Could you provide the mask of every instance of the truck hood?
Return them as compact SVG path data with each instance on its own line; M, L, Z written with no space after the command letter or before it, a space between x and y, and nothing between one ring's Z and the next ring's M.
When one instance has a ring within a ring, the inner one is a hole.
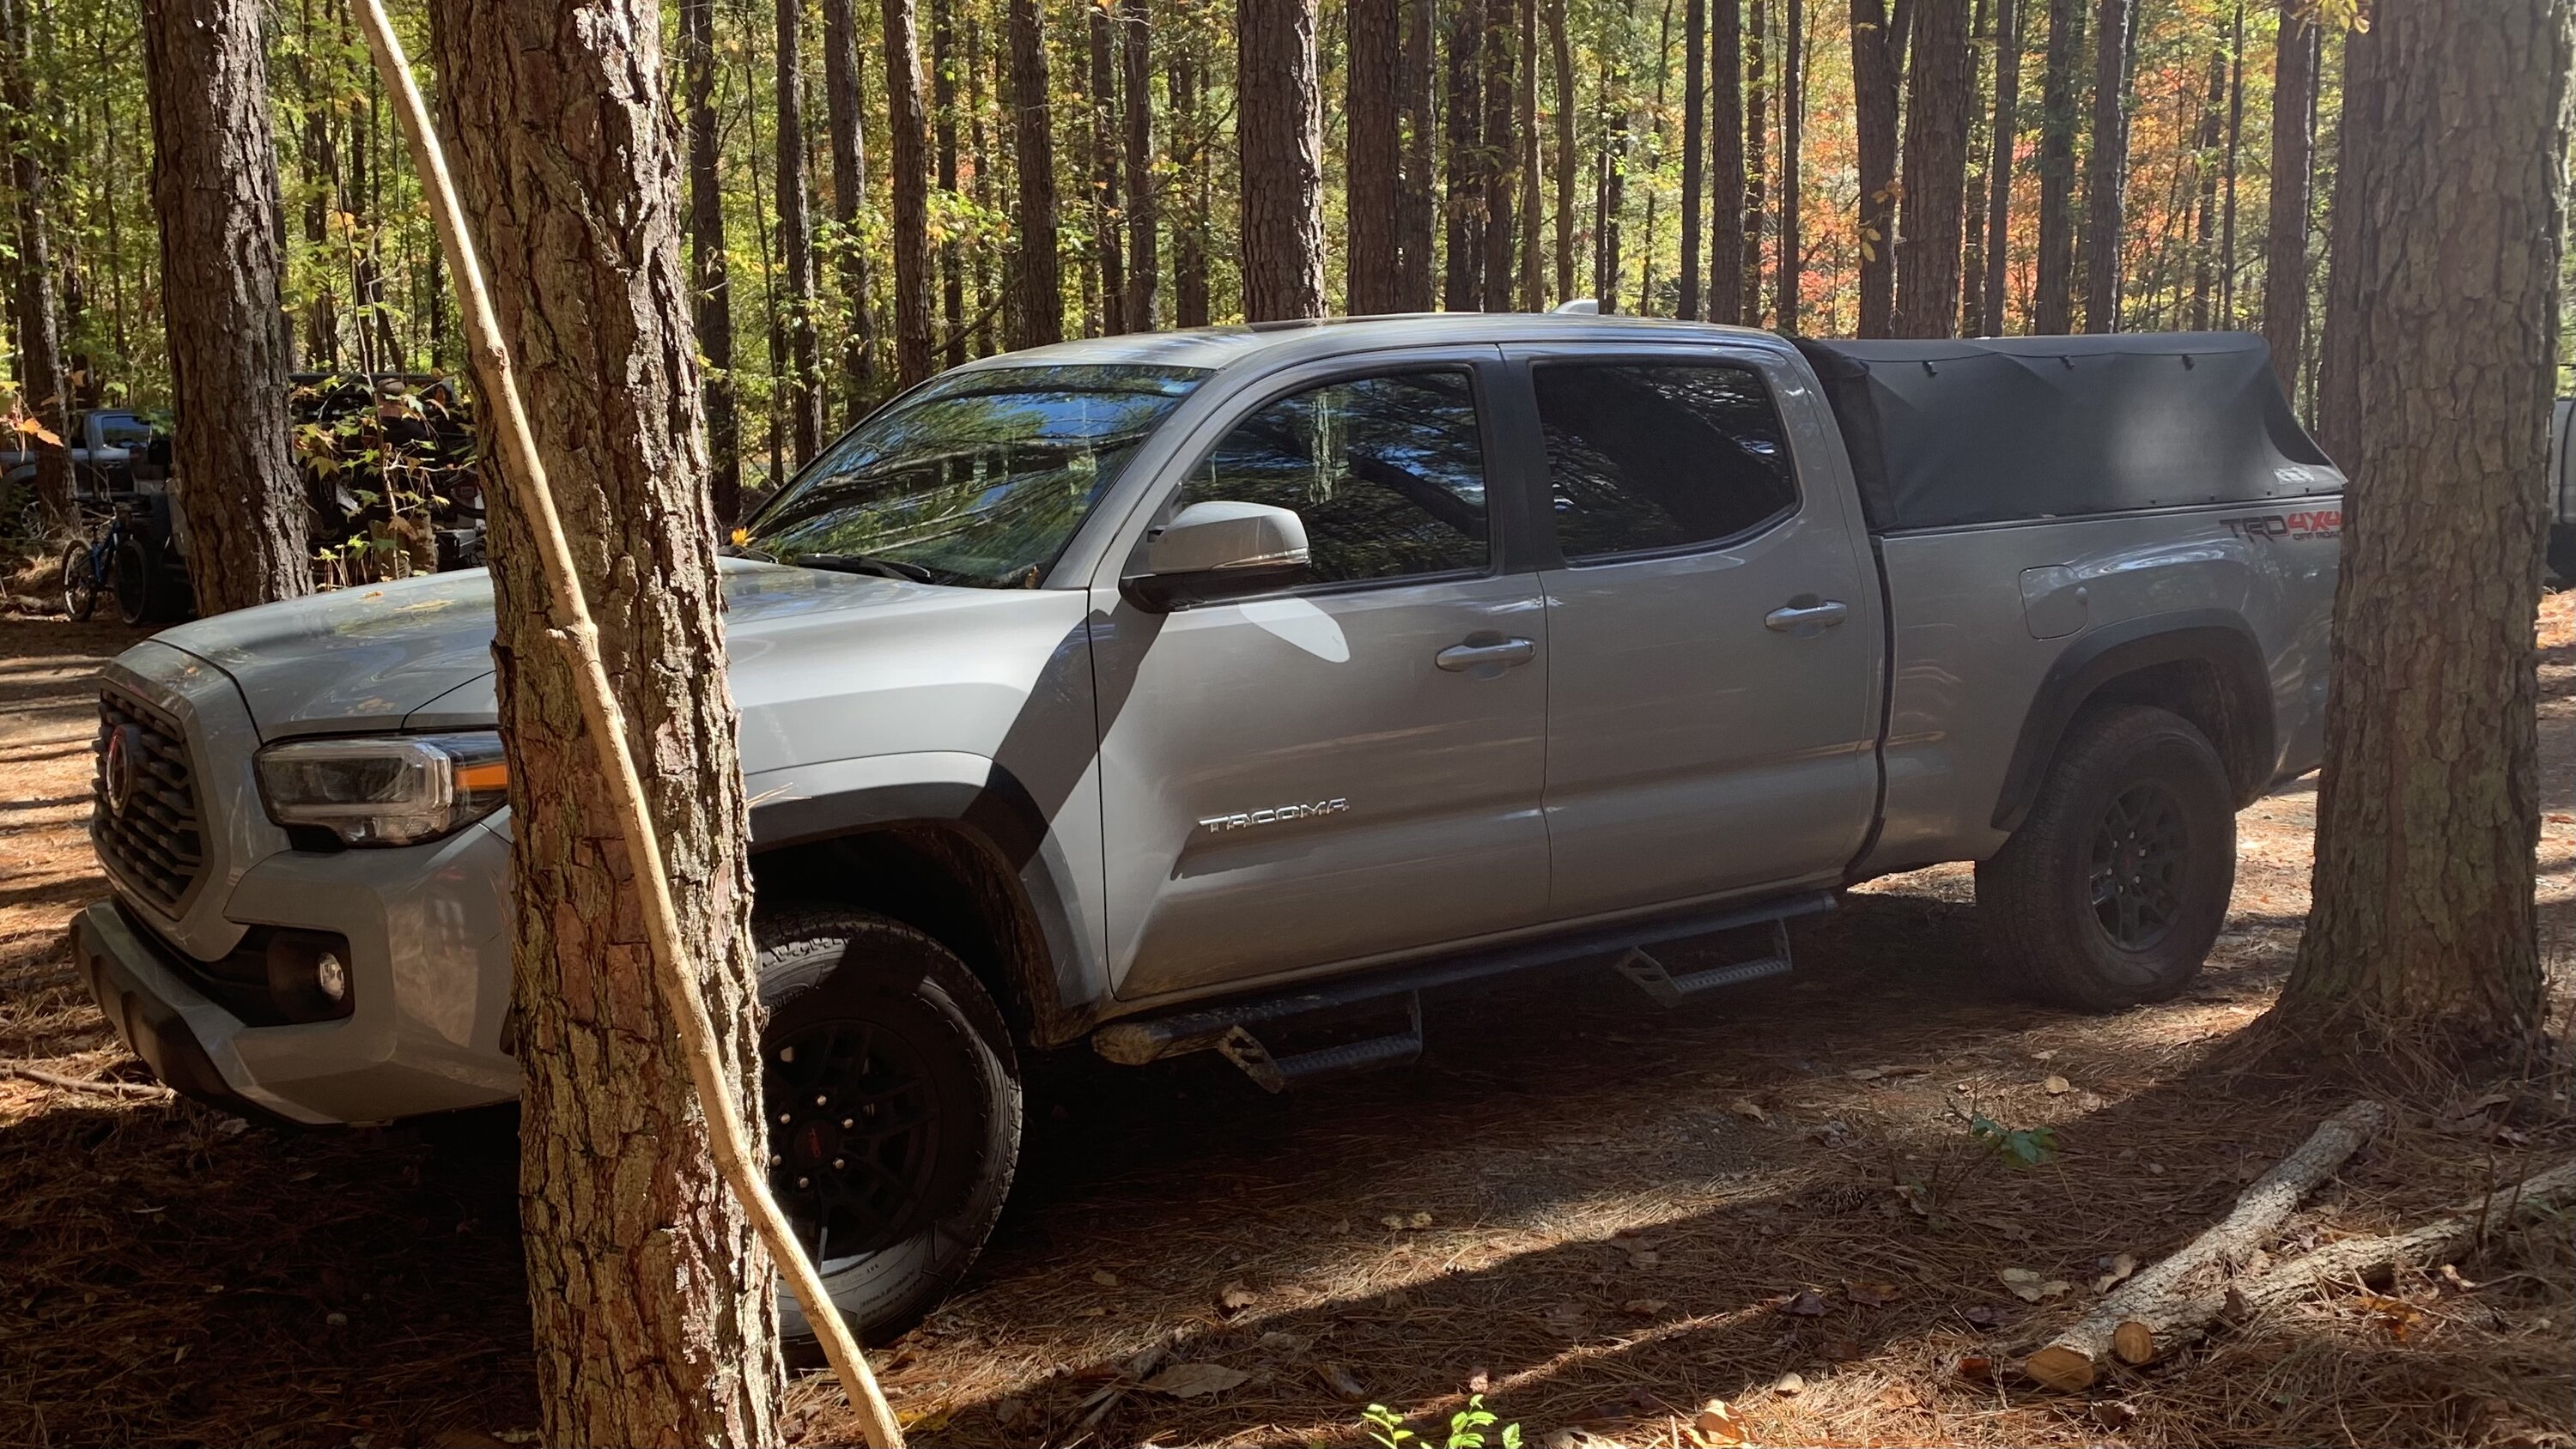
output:
M490 726L496 716L491 647L495 629L490 579L475 569L330 592L217 616L169 630L156 638L215 665L235 681L263 739L372 730ZM746 644L782 627L818 622L821 617L892 609L905 614L969 604L980 591L925 587L897 580L729 560L722 561L728 641L739 665Z

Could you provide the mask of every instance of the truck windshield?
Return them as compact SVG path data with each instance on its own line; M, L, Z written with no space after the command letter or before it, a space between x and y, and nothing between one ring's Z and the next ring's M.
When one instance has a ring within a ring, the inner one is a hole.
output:
M783 563L894 574L936 583L991 588L1033 588L1146 437L1208 373L1201 369L1130 364L979 369L940 379L866 422L829 449L751 522L741 551Z

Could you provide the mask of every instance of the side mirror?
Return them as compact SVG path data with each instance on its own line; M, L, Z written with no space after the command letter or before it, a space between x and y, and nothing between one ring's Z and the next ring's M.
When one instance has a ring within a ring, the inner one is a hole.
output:
M1121 596L1140 609L1157 612L1270 590L1295 582L1307 569L1310 549L1301 517L1289 509L1245 502L1213 501L1192 504L1145 539L1141 570L1120 579Z

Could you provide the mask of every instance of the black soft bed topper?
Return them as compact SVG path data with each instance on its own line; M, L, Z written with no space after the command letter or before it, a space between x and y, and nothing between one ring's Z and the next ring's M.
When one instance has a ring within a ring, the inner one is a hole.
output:
M1877 533L2162 507L2247 502L2339 492L2344 480L2294 418L2273 373L2264 340L2250 333L2212 332L1919 340L1797 340L1819 374L1847 445L1870 528Z

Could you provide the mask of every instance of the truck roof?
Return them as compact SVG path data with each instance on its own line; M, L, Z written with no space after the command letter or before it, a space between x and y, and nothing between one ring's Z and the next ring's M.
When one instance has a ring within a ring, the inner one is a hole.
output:
M1217 369L1258 356L1275 364L1399 346L1627 338L1673 340L1694 336L1786 348L1787 342L1776 334L1739 327L1622 315L1453 312L1331 318L1232 325L1082 339L996 355L967 365L971 368L1098 364L1152 365Z

